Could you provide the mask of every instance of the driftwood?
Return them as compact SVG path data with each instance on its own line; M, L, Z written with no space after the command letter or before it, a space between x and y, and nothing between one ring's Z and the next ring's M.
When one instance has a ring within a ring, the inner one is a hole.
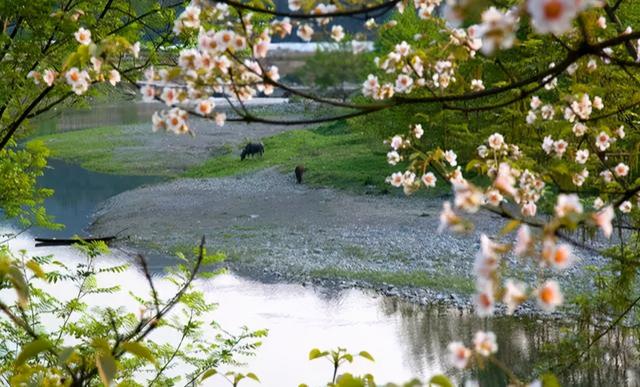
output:
M46 238L35 238L36 243L35 247L56 246L69 246L74 244L96 242L103 242L108 243L116 239L115 235L108 237L93 237L70 239Z

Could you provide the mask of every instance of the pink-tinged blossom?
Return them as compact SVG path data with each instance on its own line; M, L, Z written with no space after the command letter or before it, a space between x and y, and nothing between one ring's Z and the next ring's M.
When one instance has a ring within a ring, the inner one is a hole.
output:
M572 23L577 13L576 0L527 0L527 9L531 17L531 21L534 28L538 33L544 34L549 33L558 34L562 34L566 32L571 28Z
M464 369L467 365L470 358L472 354L472 351L464 346L462 342L450 342L447 347L449 354L449 360L451 364L455 367L459 369Z
M450 228L455 231L462 231L461 223L462 221L460 217L454 213L451 207L451 203L448 201L443 202L443 208L439 216L440 223L438 229L438 233L440 233L448 228Z
M601 97L597 96L595 96L593 102L593 107L599 110L600 110L604 109L604 105Z
M606 238L610 238L612 234L613 230L612 221L616 215L612 206L607 206L607 207L593 215L594 221L597 226L602 230L603 234ZM594 207L596 206L594 203Z
M404 181L404 177L402 172L396 172L392 174L388 180L388 181L392 186L396 187L400 187L402 186Z
M495 306L495 302L493 292L493 287L490 281L486 281L482 287L474 296L475 313L480 317L488 317L494 315Z
M487 203L493 206L499 206L504 199L504 197L502 196L498 190L493 189L488 191L485 195Z
M572 129L573 132L576 137L581 137L585 134L588 129L586 125L580 122L576 123L575 123Z
M55 81L57 76L57 72L51 69L48 69L44 71L43 80L46 85L50 87L52 86Z
M217 113L215 116L215 122L217 126L223 126L226 120L226 114L224 113Z
M114 86L121 81L121 77L119 72L117 70L113 69L109 71L108 80L111 85Z
M395 91L399 93L410 93L412 89L413 83L413 79L409 76L404 74L400 74L397 78L395 84Z
M504 144L504 137L499 133L495 133L491 135L490 135L488 139L488 143L491 148L495 150L499 150Z
M209 116L215 107L215 104L213 98L209 98L199 101L196 108L196 112L200 115L203 116Z
M531 236L530 228L526 224L520 226L517 232L516 241L514 248L514 253L519 256L523 256L529 253L533 246L533 239Z
M424 132L424 131L421 124L415 124L414 126L413 124L412 131L413 135L418 139L419 139L423 136Z
M503 302L507 305L507 315L511 315L520 304L526 300L526 286L524 283L510 279L506 280L503 298Z
M553 119L555 115L555 111L552 105L547 104L547 105L542 106L541 111L541 117L545 120L551 120Z
M536 110L542 105L542 102L538 96L533 96L530 102L530 105L531 109Z
M548 312L552 312L559 306L563 303L563 296L560 290L559 284L553 280L548 280L539 287L536 291L537 302L541 309Z
M513 175L511 167L506 163L502 163L499 165L498 172L496 178L494 182L494 186L503 193L512 196L516 195L515 183L515 179Z
M597 135L595 143L596 147L601 151L604 151L608 149L610 145L610 138L606 133L602 131Z
M555 214L560 218L568 216L572 214L583 214L583 207L578 196L575 194L558 194L557 202L554 208Z
M392 148L395 150L399 150L402 146L404 142L403 138L401 136L397 135L396 135L392 137L390 144L391 148Z
M633 207L631 202L627 200L627 201L622 202L618 208L623 213L630 213Z
M604 16L600 16L597 21L597 23L598 27L602 29L606 29L607 25L606 19Z
M507 49L513 46L515 39L515 31L517 27L517 17L510 11L504 13L493 6L483 12L481 16L481 23L477 29L478 36L482 41L482 46L481 51L488 56L498 49Z
M579 164L585 164L587 161L589 157L589 151L586 149L582 150L578 150L576 153L575 161Z
M343 40L345 36L344 29L342 26L338 25L334 25L331 30L331 37L334 41L339 42Z
M598 198L594 199L593 205L594 209L599 210L603 207L605 203L604 202L601 197L596 197Z
M617 177L624 177L628 175L629 171L629 167L625 164L621 162L614 168L614 172Z
M547 136L543 138L542 148L545 152L545 153L549 155L553 151L554 147L554 141L552 137L551 136Z
M444 157L445 159L452 167L456 167L457 165L457 157L456 153L452 150L448 150L444 152Z
M496 335L492 332L478 331L474 336L473 342L475 351L480 355L486 357L497 352L498 351L498 347L496 339Z
M605 183L609 183L613 181L613 173L609 170L605 170L601 172L600 175Z
M314 31L312 27L308 24L304 24L298 27L297 36L304 41L307 42L311 41L312 37L313 37Z
M561 140L554 141L553 145L554 151L555 152L557 157L561 158L567 150L568 144L565 140L559 139Z
M394 166L401 160L400 156L397 151L391 151L387 153L387 160L390 165L394 165Z
M74 34L76 41L82 45L88 46L91 42L91 31L82 27L80 27L77 32L74 33Z
M177 103L178 101L178 96L176 90L172 88L169 88L165 87L162 92L160 98L164 101L167 106L171 106Z
M165 130L167 129L165 120L163 116L159 113L158 112L154 112L152 116L152 132L156 132L160 130Z
M423 175L421 179L426 188L427 187L435 187L436 185L437 179L433 173L431 172L427 172L427 173Z
M155 99L156 95L156 91L154 87L149 85L144 85L146 86L141 87L140 91L144 102L153 102Z
M535 202L531 201L527 201L522 205L521 212L523 216L528 217L532 217L536 215L537 211L537 206Z

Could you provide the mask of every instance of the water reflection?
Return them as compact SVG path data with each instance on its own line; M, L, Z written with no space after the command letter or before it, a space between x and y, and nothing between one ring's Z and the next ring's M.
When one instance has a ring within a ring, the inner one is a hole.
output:
M122 176L105 174L88 171L78 166L69 164L60 160L50 159L48 168L44 175L38 181L39 186L54 189L55 194L44 202L49 214L54 216L56 222L64 224L65 228L59 231L37 228L31 230L34 235L45 237L67 237L84 234L84 230L90 222L90 218L99 203L116 194L135 188L144 184L148 184L159 181L160 178L144 176Z

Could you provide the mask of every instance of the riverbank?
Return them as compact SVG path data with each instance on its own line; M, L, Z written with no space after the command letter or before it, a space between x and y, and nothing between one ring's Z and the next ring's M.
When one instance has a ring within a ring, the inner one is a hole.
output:
M181 179L128 191L109 199L96 214L91 230L95 235L111 235L126 228L130 238L126 243L135 249L167 255L193 248L203 234L206 238L210 249L227 252L229 267L241 274L265 281L285 281L334 287L354 287L373 288L386 295L397 296L421 304L443 303L466 309L470 308L470 296L475 289L472 275L474 257L479 248L479 233L493 234L502 227L502 220L488 213L480 213L473 217L479 228L470 235L437 234L438 216L443 199L419 197L392 197L388 195L364 195L296 184L292 174L282 174L273 168L236 176L204 179ZM590 286L583 267L602 264L602 258L578 250L579 262L563 274L553 274L566 284ZM506 272L518 278L534 281L539 275L548 275L535 266L525 266L513 257L506 257ZM518 313L530 314L533 309L526 305Z

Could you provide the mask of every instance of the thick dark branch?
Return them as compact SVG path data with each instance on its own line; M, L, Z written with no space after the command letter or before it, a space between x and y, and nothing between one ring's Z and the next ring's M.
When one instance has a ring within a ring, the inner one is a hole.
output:
M45 89L33 100L16 120L9 124L3 137L0 143L0 150L4 149L7 144L13 135L30 113L42 100L53 88L53 85Z
M264 14L281 17L288 17L292 19L314 19L345 16L352 16L369 13L382 10L388 10L392 8L402 0L394 0L386 1L376 6L366 7L350 10L338 11L330 13L321 14L309 13L302 13L286 12L259 7L233 0L215 0L214 3L224 3L237 9L241 9Z

